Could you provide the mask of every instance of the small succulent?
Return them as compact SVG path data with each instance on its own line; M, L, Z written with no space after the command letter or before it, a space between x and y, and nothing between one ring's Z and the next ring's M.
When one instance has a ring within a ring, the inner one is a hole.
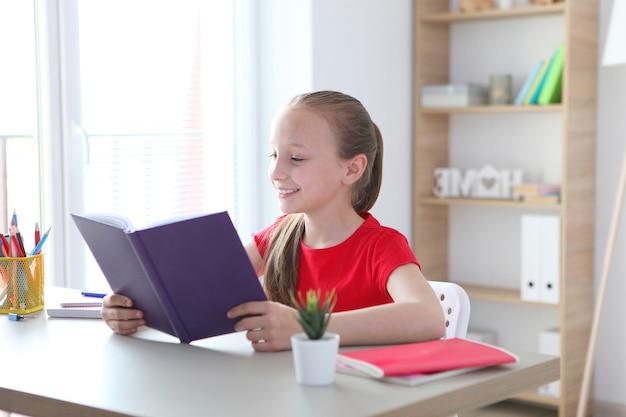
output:
M290 294L291 302L296 309L298 314L297 319L304 331L310 339L314 340L321 339L324 335L337 300L337 296L334 289L326 293L322 305L321 294L321 290L317 290L309 289L306 294L306 299L299 291L296 297L292 291Z

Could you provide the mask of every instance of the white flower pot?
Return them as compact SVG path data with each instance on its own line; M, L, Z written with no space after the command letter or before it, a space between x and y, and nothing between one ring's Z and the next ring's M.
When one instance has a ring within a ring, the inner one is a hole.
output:
M296 379L299 384L306 385L319 386L332 384L335 378L336 360L338 352L339 342L339 335L335 333L326 333L322 339L316 340L312 340L304 333L299 333L291 337L293 355Z

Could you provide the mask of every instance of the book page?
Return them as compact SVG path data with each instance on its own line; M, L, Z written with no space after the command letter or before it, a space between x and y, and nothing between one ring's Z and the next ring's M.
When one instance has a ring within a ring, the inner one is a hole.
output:
M106 213L108 214L100 213L90 213L84 215L84 217L121 229L128 233L134 232L135 228L131 220L126 217L122 215L118 214Z
M148 223L139 227L135 230L145 230L165 225L177 223L182 221L206 216L212 213L195 213L191 214L187 214L171 217L156 221Z
M133 223L129 218L121 214L105 213L89 213L84 215L84 217L124 230L127 233L131 233L137 230L145 230L154 228L165 225L177 223L185 220L207 216L207 213L198 213L175 216L159 220L137 227Z

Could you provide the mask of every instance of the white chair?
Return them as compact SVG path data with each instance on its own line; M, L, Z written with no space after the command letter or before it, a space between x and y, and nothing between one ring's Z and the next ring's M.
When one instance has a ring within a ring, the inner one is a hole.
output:
M465 290L456 283L440 281L429 281L438 298L441 303L445 317L446 330L445 339L457 337L460 338L466 338L468 327L471 308L469 298Z
M440 281L429 281L441 304L444 312L446 329L444 339L453 338L465 338L467 333L471 308L469 297L464 289L456 283ZM456 414L449 417L459 417Z

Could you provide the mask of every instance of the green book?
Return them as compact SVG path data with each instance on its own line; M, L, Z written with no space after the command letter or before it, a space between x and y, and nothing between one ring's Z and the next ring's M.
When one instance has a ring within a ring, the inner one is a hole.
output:
M552 58L553 62L546 76L544 84L537 101L537 104L544 105L561 102L562 86L562 79L564 60L564 44L561 44Z
M537 102L532 100L534 97L536 101L536 93L541 85L547 70L550 65L551 59L546 59L534 80L524 100L525 105L535 104Z

